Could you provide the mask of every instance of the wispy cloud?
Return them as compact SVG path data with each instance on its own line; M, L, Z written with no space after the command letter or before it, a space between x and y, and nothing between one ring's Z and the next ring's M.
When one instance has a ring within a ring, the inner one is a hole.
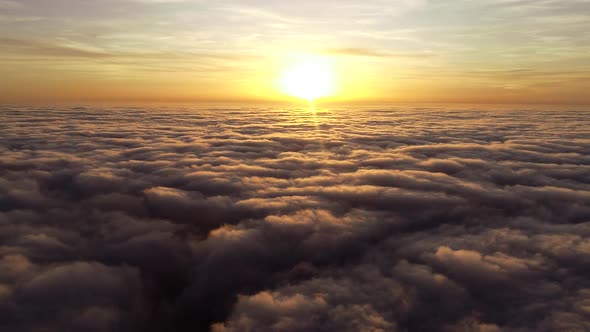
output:
M44 0L0 1L0 37L5 41L1 46L5 60L9 57L13 68L19 54L23 55L18 68L37 65L44 54L47 58L47 69L59 57L76 59L76 71L85 65L96 74L97 62L124 59L119 65L140 75L139 68L162 67L174 67L175 62L192 62L196 78L199 68L220 68L208 62L243 60L242 67L250 73L260 72L270 82L270 70L277 76L292 54L315 52L337 57L347 69L342 76L358 75L359 71L367 74L359 78L371 93L367 98L386 99L400 86L408 86L406 78L411 77L414 91L423 91L426 99L429 90L445 90L448 84L433 86L433 82L451 82L465 89L474 85L496 87L498 81L515 77L521 81L521 86L539 86L542 76L533 74L505 75L505 71L525 69L540 73L547 72L552 80L554 72L586 72L590 48L590 20L582 14L590 9L587 1L520 0L494 1L409 1L314 1L280 2L265 0L242 2L227 0L213 2L199 1L133 0L122 1L106 0L99 2L55 0L50 7ZM249 77L235 65L238 70L225 78L228 82L237 76L256 81L258 77ZM561 90L547 90L543 94L557 96L563 102L569 99ZM144 71L145 82L162 79ZM223 90L245 92L242 86L231 86ZM487 99L499 97L491 89ZM531 94L530 90L522 89L522 95ZM98 78L90 75L84 78L90 81ZM445 73L454 73L447 77L440 77ZM362 90L356 87L349 94ZM68 72L64 65L60 70Z
M398 52L382 50L376 50L361 48L336 48L332 49L326 49L321 52L329 55L350 56L372 57L376 57L409 58L428 58L436 55L428 52L418 53L410 53Z
M15 1L5 0L1 0L0 3L0 10L21 9L23 7L22 3Z

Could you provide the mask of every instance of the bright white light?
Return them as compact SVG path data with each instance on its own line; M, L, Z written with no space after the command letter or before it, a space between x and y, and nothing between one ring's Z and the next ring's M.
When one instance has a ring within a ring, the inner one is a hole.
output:
M285 71L281 83L283 91L289 95L296 97L305 99L311 102L315 99L321 97L329 96L334 93L335 79L334 74L329 63L324 59L307 59L296 64Z

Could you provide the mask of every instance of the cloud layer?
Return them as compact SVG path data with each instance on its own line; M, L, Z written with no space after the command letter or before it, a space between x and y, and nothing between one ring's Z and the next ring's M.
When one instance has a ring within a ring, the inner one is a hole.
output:
M590 118L585 110L519 109L490 110L425 108L401 109L355 109L312 112L277 109L3 108L0 120L0 329L10 331L437 331L585 331L590 329Z

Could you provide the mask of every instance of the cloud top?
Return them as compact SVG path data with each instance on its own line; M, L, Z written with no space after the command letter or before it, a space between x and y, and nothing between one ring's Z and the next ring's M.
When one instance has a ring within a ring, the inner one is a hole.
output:
M324 110L314 114L306 110L267 109L49 108L3 107L0 121L0 329L14 331L319 331L580 331L589 330L590 272L590 125L587 110L409 108Z

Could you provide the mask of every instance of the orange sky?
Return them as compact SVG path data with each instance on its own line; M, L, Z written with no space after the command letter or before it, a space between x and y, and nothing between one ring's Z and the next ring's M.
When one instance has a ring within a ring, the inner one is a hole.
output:
M277 86L277 81L283 72L302 56L312 54L321 56L332 63L338 78L338 92L330 101L365 103L404 102L440 102L590 104L590 16L581 14L590 11L590 2L583 0L559 1L555 0L537 1L530 0L434 1L421 0L313 1L280 2L268 0L232 1L147 0L55 1L30 0L0 2L0 102L95 101L276 101L289 99Z

